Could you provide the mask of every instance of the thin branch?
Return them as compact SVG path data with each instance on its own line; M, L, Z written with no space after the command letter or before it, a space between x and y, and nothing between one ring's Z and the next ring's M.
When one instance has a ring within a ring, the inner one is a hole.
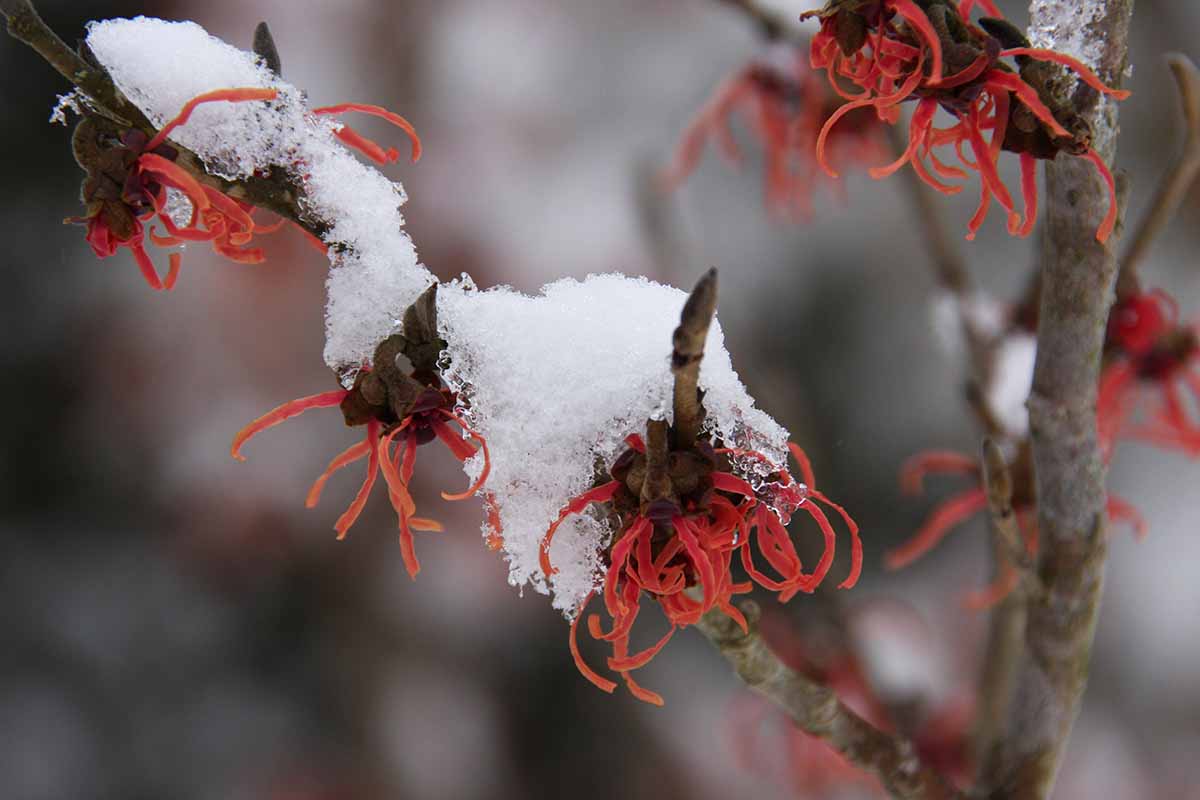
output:
M1051 792L1085 688L1102 587L1106 553L1105 466L1097 440L1096 403L1101 350L1117 272L1115 235L1106 245L1096 241L1095 232L1106 211L1107 194L1093 167L1084 159L1062 156L1047 166L1047 210L1044 227L1042 283L1037 352L1032 393L1028 401L1038 504L1039 578L1044 590L1028 599L1024 651L1017 664L1013 694L991 797L1045 800ZM1103 80L1115 86L1125 70L1133 0L1032 0L1031 21L1037 30L1056 30L1067 16L1095 21L1070 31L1084 34L1084 49L1101 54L1093 65ZM1116 146L1116 107L1093 90L1076 90L1071 102L1091 127L1095 150L1111 164Z
M74 86L89 98L101 114L126 127L138 128L152 137L157 130L141 110L123 95L105 71L89 64L69 47L46 24L38 14L30 0L0 0L0 11L6 18L10 35L29 46ZM302 187L277 169L264 176L256 175L237 181L231 181L209 174L201 159L194 153L172 142L179 154L175 162L191 173L200 181L231 197L268 210L293 222L319 237L326 231L326 224L302 212L300 202L304 193Z
M1153 242L1175 215L1188 190L1200 172L1200 71L1186 55L1172 52L1165 57L1175 79L1186 125L1186 137L1182 151L1161 182L1151 205L1134 232L1131 242L1121 262L1117 290L1119 297L1139 291L1137 271L1140 265L1147 255Z
M698 387L700 366L704 351L707 334L715 313L717 301L717 270L711 267L698 282L689 296L682 311L680 325L674 330L671 368L674 375L673 416L674 448L687 449L694 445L705 421L701 394Z
M798 30L798 29L788 17L765 8L754 0L717 0L721 4L730 6L740 11L753 23L758 27L763 37L770 41L786 41L807 47L809 38Z
M988 438L983 441L983 480L987 495L989 511L998 542L1008 560L1016 567L1026 573L1032 573L1034 566L1022 537L1013 504L1013 478L1000 448L993 439Z
M986 491L992 529L995 535L993 561L998 571L1006 567L1017 571L1018 585L993 609L980 687L980 702L973 739L977 775L982 785L991 785L1005 725L1008 715L1016 664L1023 648L1026 599L1039 590L1034 562L1025 544L1013 505L1014 479L1004 454L994 440L985 437L982 448L983 482Z
M761 612L755 603L748 601L739 604L749 624L749 633L718 609L708 612L696 626L722 653L749 688L767 699L786 713L801 730L822 740L853 764L877 777L891 796L900 800L944 800L967 797L943 781L935 770L921 763L914 743L907 738L879 730L841 702L831 689L809 680L783 664L757 633L757 622Z

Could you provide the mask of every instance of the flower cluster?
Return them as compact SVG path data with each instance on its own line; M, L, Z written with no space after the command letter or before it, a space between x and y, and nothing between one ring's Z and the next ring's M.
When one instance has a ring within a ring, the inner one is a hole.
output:
M737 113L743 114L764 154L764 203L768 210L781 216L807 218L812 212L812 198L823 176L814 159L817 138L829 116L837 109L840 99L804 62L799 54L789 51L789 65L783 69L763 62L747 66L723 82L685 130L663 180L670 189L676 187L694 171L709 139L715 137L727 159L736 164L742 159L730 124ZM825 144L829 162L839 165L867 164L884 157L887 151L884 129L869 111L850 115ZM841 191L841 183L828 181L834 191Z
M99 258L111 257L121 246L130 249L148 285L157 290L174 288L181 263L181 253L170 253L167 275L161 280L144 246L144 223L156 219L166 228L166 236L149 229L150 240L163 247L190 241L209 241L217 253L239 263L255 263L263 261L262 250L245 247L255 234L270 233L283 223L262 227L249 216L253 206L231 198L211 186L201 183L176 162L180 152L165 142L171 131L186 123L197 106L206 103L274 100L276 93L273 89L244 88L213 91L194 98L151 139L138 129L117 130L114 124L94 115L83 118L75 131L73 143L78 160L88 172L82 193L88 213L67 221L87 224L87 240ZM187 223L179 226L173 217L168 189L180 193L189 206Z
M899 124L901 103L915 100L906 149L893 163L870 169L872 178L884 178L910 163L923 181L943 194L958 194L964 186L946 181L963 181L970 171L980 174L981 200L968 226L968 239L973 239L986 217L993 199L1007 212L1009 233L1026 237L1034 228L1037 212L1036 162L1054 158L1061 150L1090 160L1097 168L1110 190L1109 209L1095 236L1102 243L1110 236L1116 217L1115 187L1110 171L1091 146L1091 131L1075 111L1055 101L1047 88L1046 62L1068 67L1094 90L1123 100L1129 93L1109 88L1079 60L1057 52L1031 47L1020 31L1002 20L990 2L982 3L991 16L973 24L968 17L975 3L934 0L920 4L909 0L831 0L823 9L803 15L820 17L821 27L811 43L811 65L827 72L831 86L848 101L826 121L816 143L816 158L831 176L837 176L826 152L831 133L844 116L860 108L872 108L882 122ZM997 165L1001 150L1019 153L1024 214L1017 213L1012 195L999 177ZM953 145L960 165L943 162L933 150ZM945 129L934 125L939 108L955 119L955 124Z
M732 604L732 596L752 590L752 582L736 583L731 573L735 551L750 578L785 601L799 592L811 593L825 578L834 561L836 535L819 502L838 512L850 530L852 569L839 588L855 586L862 567L862 549L857 526L845 510L816 489L809 461L800 447L789 445L805 481L798 482L784 469L775 474L758 490L729 470L729 458L761 458L758 454L713 447L703 441L683 450L670 448L671 431L664 421L650 421L646 439L630 434L626 449L609 468L609 479L575 498L565 506L542 539L542 568L548 577L554 571L549 554L554 533L563 520L593 504L605 504L617 532L606 554L608 565L601 594L613 625L604 632L598 614L587 617L588 630L594 638L613 643L613 654L607 667L621 674L632 694L647 703L662 704L661 696L638 685L629 673L651 661L678 628L697 623L708 610L718 608L745 629L747 621ZM803 510L816 522L824 537L824 552L815 569L806 574L786 526L795 510ZM672 627L652 646L631 656L629 642L643 593L658 602ZM570 648L580 672L600 689L611 693L617 684L595 673L582 659L575 638L590 595L578 611L570 629ZM755 566L750 540L754 539L759 553L779 577L772 577Z
M167 275L161 280L144 246L147 234L154 244L168 248L190 242L210 242L216 253L237 263L260 263L265 259L262 249L247 247L256 234L272 233L282 227L285 220L262 226L251 217L254 205L233 198L200 181L177 162L179 151L166 142L169 135L188 121L197 107L210 102L274 101L279 93L274 88L233 88L210 91L193 98L151 138L136 128L121 129L100 116L84 116L72 139L78 162L89 172L81 190L88 213L66 221L87 224L87 241L100 259L112 256L121 247L129 248L147 283L155 290L173 289L181 266L181 253L169 254ZM411 138L413 162L420 158L421 143L414 129L404 118L378 106L348 103L313 109L313 115L324 116L356 111L380 117L402 129ZM386 149L340 122L334 136L378 163L391 163L399 157L395 148ZM165 228L165 235L143 226L155 219ZM173 203L168 191L175 190L187 205ZM313 244L324 252L325 244L305 232ZM177 221L176 214L187 214L186 222Z
M306 500L306 507L315 508L327 480L337 471L367 457L367 473L353 501L334 524L339 539L343 538L362 512L378 476L382 474L392 506L397 513L402 558L411 577L415 577L420 568L413 543L413 531L441 531L441 525L435 521L415 516L416 508L408 488L414 475L417 447L439 439L460 463L482 452L483 471L470 487L461 493L441 493L445 500L463 500L475 494L486 482L491 465L486 441L465 422L456 410L457 398L431 370L418 368L407 374L397 366L397 357L420 349L402 335L395 335L379 345L372 367L362 369L351 389L341 389L297 399L274 408L242 429L235 437L230 452L235 459L245 460L240 451L246 442L259 433L313 408L340 407L347 426L367 428L364 439L335 457L313 483ZM455 431L450 424L460 427L461 433Z
M1099 431L1102 444L1110 453L1118 437L1136 438L1159 446L1180 450L1194 457L1200 455L1200 422L1194 409L1200 397L1200 326L1180 323L1178 304L1162 290L1134 293L1118 301L1111 312L1106 335L1105 354L1106 365L1102 373L1098 402ZM1144 422L1135 422L1139 410L1143 410Z
M901 468L901 488L906 494L920 495L926 474L944 474L967 475L975 481L970 487L951 496L936 507L912 538L885 554L885 566L893 570L907 566L934 548L952 529L988 508L987 491L982 482L982 471L977 459L952 451L927 451L913 455ZM1038 543L1031 450L1026 442L1008 466L1012 479L1014 491L1011 501L1014 515L1029 557L1036 555ZM978 609L988 608L1006 597L1015 587L1020 577L1015 565L1004 559L992 584L981 590L969 592L964 601L969 608ZM1111 521L1130 523L1138 540L1146 535L1146 526L1137 508L1110 492L1107 501L1107 512Z

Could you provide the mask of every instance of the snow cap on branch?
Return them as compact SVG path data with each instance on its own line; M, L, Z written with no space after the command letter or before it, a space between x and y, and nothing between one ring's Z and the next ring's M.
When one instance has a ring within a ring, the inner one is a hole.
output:
M404 310L434 279L419 262L399 209L406 199L403 187L360 161L335 138L343 126L329 117L313 114L301 90L281 80L255 55L222 42L193 22L172 22L142 17L91 23L86 42L122 92L158 126L177 115L186 102L203 93L221 89L251 87L276 89L276 100L250 103L211 103L198 107L188 122L172 131L170 138L199 155L213 174L233 180L280 169L304 189L303 213L324 228L332 266L328 282L326 362L351 380L354 371L369 360L377 343L396 331Z
M492 466L487 488L494 517L498 517L513 585L530 584L543 593L553 588L555 607L570 615L603 579L603 566L599 554L613 533L605 520L590 514L571 515L559 528L549 554L557 570L548 588L539 565L539 548L546 531L568 501L594 485L598 466L605 471L632 433L644 433L647 418L671 419L671 342L687 293L641 278L610 274L552 282L535 298L504 287L482 292L460 283L441 287L438 296L439 333L447 342L445 379L467 407L466 416L490 445ZM753 484L787 461L787 432L754 404L732 367L719 324L714 321L708 335L699 378L707 413L706 430L728 446L761 452L774 466L751 461L737 465ZM481 469L480 463L467 462L468 471Z

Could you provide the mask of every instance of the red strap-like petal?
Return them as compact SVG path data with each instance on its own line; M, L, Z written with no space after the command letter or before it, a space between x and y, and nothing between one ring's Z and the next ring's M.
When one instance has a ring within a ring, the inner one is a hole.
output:
M325 408L338 406L349 392L345 390L335 390L290 401L273 409L244 427L234 438L231 448L231 456L240 461L246 460L240 453L241 448L250 438L267 429L314 408Z
M313 113L318 115L339 114L350 111L363 113L384 119L404 131L411 141L411 161L415 163L420 159L422 151L421 141L413 126L403 117L380 106L367 104L351 103L340 104L313 109Z
M367 423L366 440L371 443L366 476L358 492L345 512L339 517L334 526L338 539L343 539L350 528L358 518L364 508L379 471L380 451L378 444L380 423L374 419Z
M171 131L187 122L196 107L204 103L221 101L230 102L240 102L258 100L269 100L277 97L277 91L273 89L251 88L233 88L216 90L201 94L187 102L177 116L166 123L156 136L152 138L145 148L147 152L155 150L167 137Z
M899 569L909 564L931 549L955 526L987 507L987 499L984 490L980 488L974 488L956 496L938 506L930 517L910 540L902 545L889 551L885 557L885 563L888 569Z

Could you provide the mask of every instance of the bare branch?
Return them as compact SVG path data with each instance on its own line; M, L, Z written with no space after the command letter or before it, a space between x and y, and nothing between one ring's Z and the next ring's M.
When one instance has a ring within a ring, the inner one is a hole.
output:
M29 0L2 0L0 8L7 20L9 34L32 48L65 78L84 93L108 116L121 123L154 131L144 114L120 93L105 72L87 63L47 26Z
M985 438L983 445L983 480L986 491L991 519L1000 545L1006 558L1016 567L1026 574L1031 574L1034 566L1022 537L1013 507L1013 479L1001 449L991 438Z
M803 732L821 739L852 763L877 777L892 797L902 800L942 800L965 797L942 780L935 770L921 763L914 743L906 738L879 730L842 703L831 689L811 681L783 664L757 633L757 622L761 612L755 603L748 601L739 604L749 624L749 633L718 609L708 612L696 626L722 653L748 687L784 711Z
M1138 268L1148 253L1153 240L1159 235L1176 213L1188 190L1200 172L1200 71L1188 57L1181 53L1171 53L1165 57L1175 79L1186 124L1186 137L1183 150L1161 182L1151 206L1137 227L1121 263L1117 291L1119 297L1139 291L1137 274Z
M1096 241L1095 232L1106 211L1107 195L1092 165L1083 159L1061 156L1047 167L1047 210L1044 227L1042 283L1037 356L1032 393L1028 401L1038 503L1039 577L1044 590L1028 600L1024 652L1020 658L992 797L1044 799L1050 794L1085 688L1102 587L1105 556L1105 465L1097 442L1096 403L1102 345L1117 272L1114 235L1106 245ZM1042 30L1054 30L1067 14L1094 21L1070 32L1085 34L1087 50L1101 54L1094 66L1102 79L1115 86L1125 70L1133 0L1032 0L1031 23ZM1116 107L1094 90L1078 90L1070 100L1093 130L1093 148L1111 163L1116 143Z
M784 15L768 10L754 0L717 0L723 4L736 8L745 14L747 18L757 26L764 37L771 41L785 40L797 45L807 46L808 40Z
M711 267L698 282L684 305L680 325L674 330L671 368L674 375L673 410L674 448L687 449L695 444L704 420L704 411L698 386L699 372L708 331L715 313L717 301L717 270Z

